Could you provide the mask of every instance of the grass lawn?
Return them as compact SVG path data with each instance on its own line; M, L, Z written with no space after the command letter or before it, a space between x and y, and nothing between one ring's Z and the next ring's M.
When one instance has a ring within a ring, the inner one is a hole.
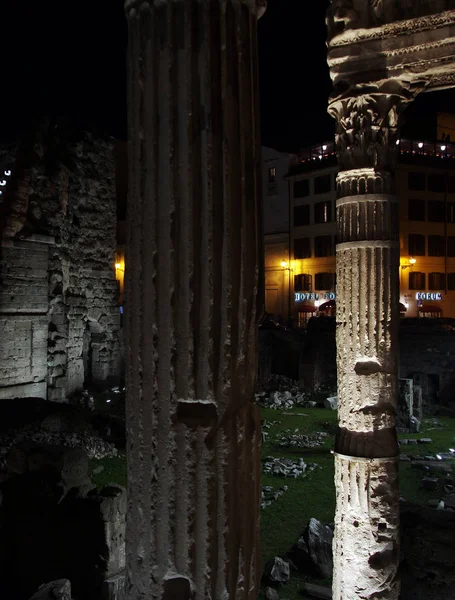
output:
M272 557L285 554L297 540L312 516L325 524L333 522L335 509L334 474L333 456L330 451L333 447L337 413L333 410L313 408L294 408L285 412L262 408L262 418L268 422L276 422L268 428L269 435L262 449L263 462L267 456L291 458L295 460L301 458L307 463L314 463L320 466L303 478L287 478L263 475L262 483L277 489L286 484L289 489L277 500L261 511L261 547L263 564ZM399 435L401 439L429 437L433 440L431 444L401 445L401 453L413 457L417 455L435 455L439 452L448 452L455 444L455 419L446 417L436 419L442 427L434 428L433 419L425 420L420 434ZM401 496L408 501L427 504L428 500L437 498L444 493L442 485L435 491L424 490L420 486L421 478L433 474L413 469L409 462L400 462ZM92 470L101 465L103 469L92 477L99 487L111 482L126 485L126 463L124 451L118 457L92 461ZM277 447L274 438L286 429L297 430L301 433L310 434L320 430L328 433L323 445L313 449L283 448ZM280 598L291 600L302 600L301 587L306 578L294 576L279 592ZM330 585L329 581L319 580L319 585ZM259 600L265 598L261 590ZM301 412L304 416L296 415Z

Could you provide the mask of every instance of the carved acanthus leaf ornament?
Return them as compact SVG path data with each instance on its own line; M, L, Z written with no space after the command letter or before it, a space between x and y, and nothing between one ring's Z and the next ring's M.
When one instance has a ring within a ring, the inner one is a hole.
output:
M329 113L336 119L335 138L340 171L365 168L372 168L376 171L388 171L392 169L395 157L400 114L421 88L417 86L410 87L396 81L389 80L383 84L360 86L354 86L346 93L332 100L329 106Z

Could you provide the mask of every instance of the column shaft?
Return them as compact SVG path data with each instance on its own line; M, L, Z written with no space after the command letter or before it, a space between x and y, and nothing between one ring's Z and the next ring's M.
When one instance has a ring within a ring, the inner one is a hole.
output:
M363 94L360 85L355 95L334 100L329 109L337 121L337 148L339 163L337 213L338 242L337 249L337 356L339 412L335 447L335 481L337 497L335 518L333 600L397 600L400 592L398 576L399 538L398 446L395 425L398 383L398 358L397 335L399 315L399 287L398 202L393 193L393 165L399 96L371 88ZM392 90L400 89L396 83Z
M260 233L258 202L260 195L260 155L257 93L256 4L237 0L153 0L126 2L129 32L129 233L126 261L126 329L128 458L127 599L255 600L260 576L259 531L260 484L260 417L253 403L256 368L256 324Z

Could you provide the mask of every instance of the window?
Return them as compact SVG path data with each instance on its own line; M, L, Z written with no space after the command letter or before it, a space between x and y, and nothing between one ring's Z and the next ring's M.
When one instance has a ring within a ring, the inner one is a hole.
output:
M455 177L451 176L449 177L448 178L448 193L455 193Z
M421 272L410 272L409 275L409 289L412 290L424 290L425 288L425 273Z
M414 172L409 172L408 177L408 189L415 191L425 191L426 187L426 176L424 173Z
M408 239L408 251L410 256L425 256L425 236L418 234L409 234Z
M448 290L455 290L455 273L448 273L447 278L447 282Z
M450 223L455 223L455 203L448 203L447 206L447 222Z
M300 275L295 275L294 280L294 287L295 291L308 292L312 292L312 276L309 274L298 274Z
M300 198L309 196L309 180L307 179L306 179L294 182L294 198Z
M445 274L438 272L433 272L428 274L428 288L432 291L437 290L441 290L445 288Z
M314 218L316 224L322 223L326 223L331 221L331 202L320 202L315 204L314 211L315 209Z
M298 238L294 240L294 258L296 259L311 258L311 245L310 238Z
M314 194L321 194L326 193L331 191L331 181L332 179L329 173L328 175L319 176L314 179Z
M447 241L447 255L450 257L455 257L455 236L448 236Z
M437 222L444 222L445 218L445 209L443 201L428 201L428 221Z
M294 207L294 226L304 226L310 224L310 207L309 203L304 205Z
M444 236L434 235L428 235L428 256L445 256L445 240Z
M432 192L442 193L445 192L445 176L443 175L430 174L428 177L428 190Z
M315 278L315 290L333 290L335 287L335 273L324 272L322 273L316 273Z
M408 216L409 220L420 221L425 221L425 201L417 199L408 199Z
M332 236L316 236L314 240L315 246L315 257L321 257L334 256L334 245Z
M271 183L275 183L276 179L276 167L270 167L268 170L268 182Z

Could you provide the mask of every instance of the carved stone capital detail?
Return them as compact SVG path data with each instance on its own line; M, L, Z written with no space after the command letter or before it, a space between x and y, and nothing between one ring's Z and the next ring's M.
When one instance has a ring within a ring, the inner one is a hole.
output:
M353 86L344 94L333 98L329 106L329 112L336 120L336 130L335 138L340 171L369 168L377 172L387 172L392 169L396 153L396 143L398 131L400 113L413 98L418 90L395 80L389 80L372 85L359 85Z

